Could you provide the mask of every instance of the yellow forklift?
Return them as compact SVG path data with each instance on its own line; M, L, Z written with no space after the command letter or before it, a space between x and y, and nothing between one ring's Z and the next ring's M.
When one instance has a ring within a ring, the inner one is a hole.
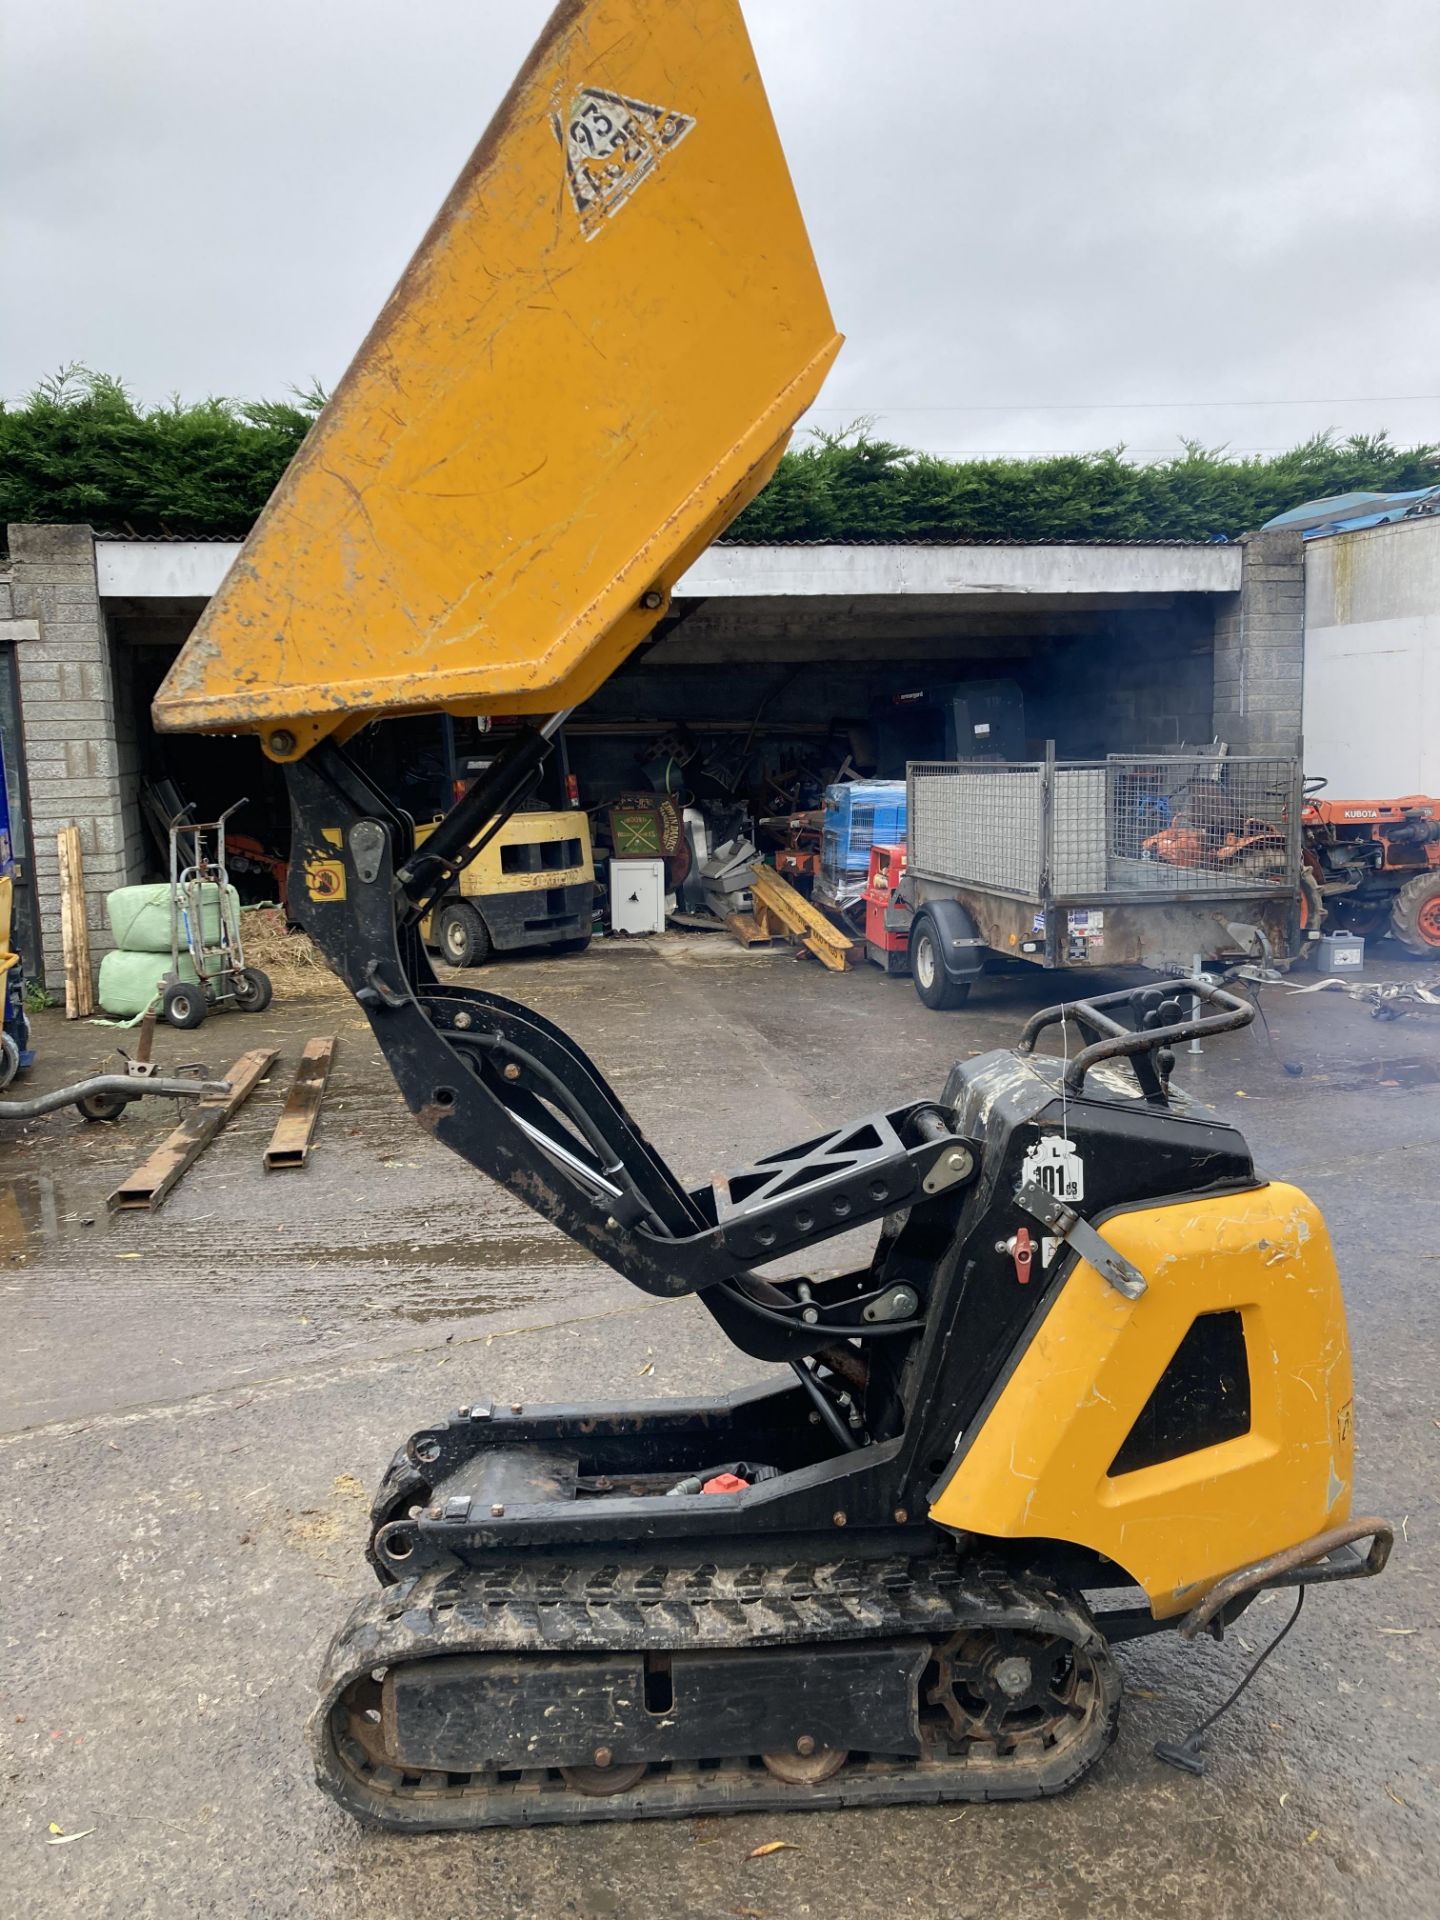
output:
M542 947L558 954L581 952L590 944L595 880L589 819L580 808L561 736L532 799L508 817L487 822L478 837L479 850L440 894L421 924L422 937L451 967L472 968L484 964L493 954ZM509 743L507 732L448 715L441 716L448 807L461 801L478 779L486 775ZM421 847L441 822L441 815L415 829L416 844Z

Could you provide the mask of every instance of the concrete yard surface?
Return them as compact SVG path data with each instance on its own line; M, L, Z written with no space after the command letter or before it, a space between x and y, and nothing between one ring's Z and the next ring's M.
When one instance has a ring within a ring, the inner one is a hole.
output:
M1185 1087L1244 1128L1263 1170L1306 1187L1328 1216L1347 1291L1358 1394L1357 1508L1391 1516L1398 1539L1384 1578L1313 1592L1298 1628L1212 1735L1203 1779L1161 1767L1151 1749L1217 1706L1291 1608L1282 1596L1254 1606L1222 1644L1184 1649L1169 1635L1121 1650L1128 1692L1119 1744L1072 1794L1043 1804L780 1815L397 1839L360 1830L312 1785L302 1734L325 1641L371 1578L361 1559L369 1494L394 1449L419 1422L472 1399L615 1400L715 1393L764 1373L730 1348L698 1302L658 1303L630 1287L427 1138L406 1112L360 1014L338 991L158 1037L165 1067L201 1060L213 1073L264 1039L282 1048L270 1077L157 1213L108 1216L104 1197L176 1121L170 1103L137 1106L115 1127L86 1127L70 1109L0 1134L4 1325L0 1362L6 1558L0 1589L0 1914L19 1916L455 1917L890 1916L1428 1916L1440 1911L1440 1627L1437 1616L1440 1377L1440 1010L1383 1023L1338 991L1299 997L1271 987L1261 1025L1179 1061ZM952 1059L1012 1041L1028 1013L1060 996L1042 974L987 980L957 1014L927 1013L908 983L712 939L668 937L494 967L472 979L532 1003L588 1047L676 1170L691 1183L886 1103L938 1093ZM339 1049L310 1167L267 1176L260 1159L305 1039L334 1031ZM50 1014L37 1021L36 1091L98 1066L119 1035ZM1382 948L1367 977L1418 977L1417 964Z

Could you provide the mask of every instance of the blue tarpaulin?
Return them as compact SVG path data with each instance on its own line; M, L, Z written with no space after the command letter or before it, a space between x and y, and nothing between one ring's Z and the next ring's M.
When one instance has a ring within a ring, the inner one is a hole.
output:
M1440 513L1440 485L1413 491L1390 493L1355 491L1303 504L1266 522L1263 530L1288 528L1300 531L1306 540L1432 514Z

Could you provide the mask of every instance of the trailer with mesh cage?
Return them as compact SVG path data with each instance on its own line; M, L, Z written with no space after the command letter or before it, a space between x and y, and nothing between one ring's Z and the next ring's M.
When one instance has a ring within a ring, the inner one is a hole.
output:
M928 1006L960 1005L974 980L997 956L1052 968L1143 967L1160 973L1291 954L1299 936L1301 767L1286 756L1236 756L1218 747L1203 751L1111 755L1102 760L918 762L907 768L908 864L904 890L912 912L909 958L917 991Z

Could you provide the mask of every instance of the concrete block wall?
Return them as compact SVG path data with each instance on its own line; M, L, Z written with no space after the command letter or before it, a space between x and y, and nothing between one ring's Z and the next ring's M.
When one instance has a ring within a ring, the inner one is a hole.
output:
M1110 753L1201 745L1213 738L1213 664L1214 624L1211 600L1200 596L1176 596L1171 606L1096 615L1093 634L1053 641L1037 649L1036 659L1013 670L1026 694L1027 733L1036 738L1054 738L1061 757L1098 758Z
M1300 534L1286 529L1244 536L1244 564L1240 594L1222 598L1214 629L1214 708L1216 733L1238 753L1297 753L1301 749L1304 654L1304 546Z
M93 535L88 525L27 525L10 527L12 615L24 628L14 634L28 784L34 891L46 982L53 993L63 981L56 832L69 824L79 826L84 860L87 918L94 962L112 945L104 913L104 895L131 879L135 869L122 792L122 767L110 646L96 584Z

